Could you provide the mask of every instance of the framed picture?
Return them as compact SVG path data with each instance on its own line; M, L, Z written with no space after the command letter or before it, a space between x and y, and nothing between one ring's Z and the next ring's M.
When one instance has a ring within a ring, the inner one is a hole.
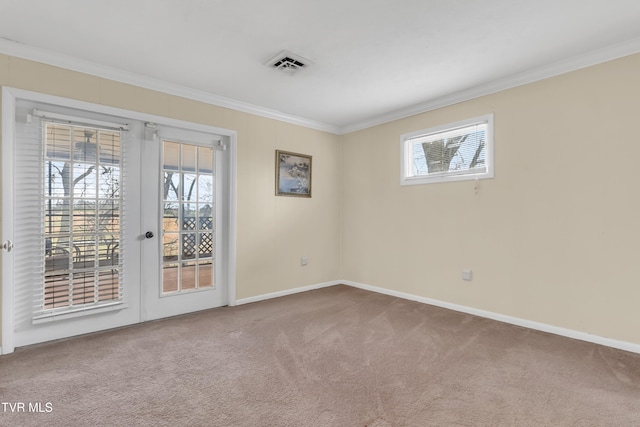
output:
M276 196L311 197L312 173L312 156L284 151L280 150L276 150Z

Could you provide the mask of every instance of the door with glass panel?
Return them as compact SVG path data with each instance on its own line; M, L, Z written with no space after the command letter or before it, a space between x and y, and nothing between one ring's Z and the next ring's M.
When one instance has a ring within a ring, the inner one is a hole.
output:
M3 141L3 152L13 157L11 173L2 172L4 194L12 194L14 215L2 219L12 223L11 252L3 251L11 262L2 266L12 271L12 290L3 301L13 301L9 309L3 309L3 327L10 324L10 332L3 336L3 347L12 348L225 305L228 301L229 254L228 248L230 153L223 150L229 137L209 133L209 127L194 125L205 130L193 131L175 127L148 125L143 121L20 100L15 107L15 141ZM186 127L193 124L173 121ZM51 109L47 113L34 107ZM10 142L12 151L4 151Z
M139 216L139 184L124 165L139 162L139 155L135 155L134 130L118 123L98 122L94 124L75 122L70 118L60 119L56 113L46 113L31 109L29 103L19 104L15 124L16 130L14 184L14 234L15 238L13 328L16 347L129 324L140 321L140 292L139 245L134 234L127 235L125 231L136 233L134 217Z
M220 136L176 129L161 127L157 130L157 139L148 142L148 158L159 159L158 163L149 161L146 165L146 176L155 177L158 184L157 198L147 195L144 205L144 215L147 226L146 236L148 241L143 252L145 275L149 279L145 285L145 300L144 315L147 320L190 312L223 305L227 298L225 289L218 285L220 279L217 250L222 244L218 225L221 219L220 200L221 184L216 171L224 166L221 157L216 150Z

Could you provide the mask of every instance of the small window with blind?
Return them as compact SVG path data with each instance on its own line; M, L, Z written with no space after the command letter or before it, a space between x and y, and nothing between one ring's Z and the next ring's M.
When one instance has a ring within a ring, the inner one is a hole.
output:
M440 182L492 178L493 174L493 114L405 134L401 136L401 185L423 184Z

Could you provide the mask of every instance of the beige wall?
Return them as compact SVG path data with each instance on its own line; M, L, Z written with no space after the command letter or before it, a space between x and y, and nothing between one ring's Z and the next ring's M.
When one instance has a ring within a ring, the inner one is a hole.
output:
M23 89L131 110L210 125L237 131L237 298L244 298L334 280L339 276L340 215L339 204L339 178L340 150L339 137L335 135L148 90L5 55L0 55L0 85ZM313 198L305 199L274 196L275 148L313 155ZM305 267L300 266L301 255L309 256L309 264Z
M637 277L640 203L635 183L640 150L636 125L640 112L640 54L339 137L314 130L19 59L0 55L0 84L225 128L238 131L238 299L324 282L343 279L640 344L640 288ZM399 135L408 132L488 113L495 113L495 179L481 181L476 195L473 181L400 187ZM299 199L273 196L275 148L313 154L313 199ZM473 269L474 281L461 281L461 269ZM298 266L301 254L310 257L308 267Z
M640 282L638 277L640 230L640 199L638 171L640 160L640 55L636 55L354 133L343 137L343 278L358 282L629 342L640 343ZM495 113L495 179L480 180L477 195L472 181L400 187L399 136L404 133L489 113ZM461 270L470 267L474 276L471 282L461 281Z

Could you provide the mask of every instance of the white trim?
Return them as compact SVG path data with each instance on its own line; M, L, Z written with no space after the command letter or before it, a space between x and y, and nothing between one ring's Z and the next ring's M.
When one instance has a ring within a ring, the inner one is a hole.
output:
M8 55L38 62L111 80L190 99L251 114L331 133L338 134L341 129L337 126L285 113L229 98L155 79L134 73L61 54L35 47L0 38L0 52Z
M40 118L61 121L65 123L77 124L81 124L93 126L97 126L101 128L129 131L128 124L121 124L98 120L84 118L44 111L33 108L32 115Z
M617 59L640 52L640 37L632 39L608 46L525 71L464 90L446 95L440 98L434 99L405 108L392 111L386 114L341 127L338 134L346 134L441 108L524 85Z
M229 137L229 195L228 205L229 209L229 226L227 238L228 239L227 270L228 292L227 297L229 306L234 306L237 304L236 297L237 276L236 272L237 264L237 173L237 132L233 132Z
M16 99L13 92L8 87L2 87L2 139L0 149L2 156L2 191L0 200L2 212L2 220L1 241L14 240L13 234L14 224L13 200L14 196L13 162L14 140L14 123ZM2 250L0 258L2 258L2 285L1 289L2 295L2 350L1 354L12 353L15 347L13 328L14 306L14 268L13 263L14 257L12 253Z
M5 86L2 88L5 89L16 99L21 99L64 107L92 112L104 115L114 116L118 118L135 120L143 122L148 122L160 125L205 133L212 133L227 136L236 135L237 131L217 127L200 123L192 122L125 109L89 102L21 89Z
M312 290L330 287L338 285L345 285L369 291L443 308L501 322L583 341L640 354L640 344L617 340L538 322L456 304L383 288L347 280L336 280L322 283L245 298L236 301L237 305L252 303L295 294Z
M32 323L35 324L46 323L66 319L74 318L84 316L88 314L95 314L126 309L130 306L122 301L118 301L116 302L109 303L93 306L74 309L69 309L55 313L49 313L37 316L33 318Z
M335 134L342 135L412 116L541 80L585 68L640 52L640 37L615 44L496 80L405 108L392 111L386 114L344 126L338 126L288 114L202 91L170 83L133 73L68 56L5 39L0 37L0 52L12 56L43 63L140 87L186 98L206 103Z
M240 305L262 301L281 297L295 294L308 291L329 287L337 285L344 284L344 281L331 281L327 282L321 283L285 290L256 296L242 299L236 301L236 305Z
M337 282L346 285L365 290L431 305L494 320L527 328L583 341L640 354L640 344L617 340L590 334L583 332L510 316L474 308L415 295L350 281L345 280Z
M400 186L410 185L427 184L456 181L485 179L494 178L494 114L490 113L482 116L475 117L451 123L442 124L431 128L418 130L400 135ZM423 175L413 175L409 176L413 167L413 148L412 144L416 142L415 140L425 140L436 134L440 134L456 131L480 124L486 124L485 165L482 169L478 168L470 170L456 171L448 171Z

